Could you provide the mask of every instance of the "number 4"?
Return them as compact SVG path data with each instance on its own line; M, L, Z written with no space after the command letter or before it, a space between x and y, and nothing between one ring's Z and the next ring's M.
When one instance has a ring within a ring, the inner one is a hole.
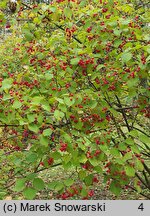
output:
M141 203L138 208L139 210L143 211L144 209L143 203Z

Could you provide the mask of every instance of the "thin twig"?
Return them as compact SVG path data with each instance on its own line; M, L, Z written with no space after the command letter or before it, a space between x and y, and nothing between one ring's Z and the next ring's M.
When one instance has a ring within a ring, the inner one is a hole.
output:
M137 172L135 174L136 176L146 188L150 189L150 186L146 184L144 180L139 176Z
M21 125L8 124L3 124L5 125L0 125L0 127L17 127Z
M141 195L149 199L150 199L150 196L147 195L141 192L140 193ZM131 190L132 188L132 190L137 192L137 190L133 187L129 185L127 185Z
M150 135L149 135L140 129L134 126L133 125L133 129L135 129L147 136L150 137Z
M59 164L55 164L49 167L42 168L36 171L36 173L46 170L50 168L56 167L62 165L62 163L57 163Z
M121 111L122 115L127 127L129 132L130 132L130 127L128 123L128 122L125 111L124 110L123 108ZM116 94L115 96L119 104L120 108L122 108L122 104L121 104L120 100Z
M143 164L143 165L145 169L148 173L150 176L150 170L148 166L144 163Z
M145 178L145 180L148 186L149 185L150 187L150 182L146 174L145 170L143 170L143 174Z

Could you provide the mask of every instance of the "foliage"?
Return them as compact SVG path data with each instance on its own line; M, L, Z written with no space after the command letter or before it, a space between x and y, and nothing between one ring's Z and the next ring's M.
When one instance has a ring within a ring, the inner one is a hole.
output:
M150 115L149 96L149 53L150 53L148 20L149 16L148 9L137 8L136 1L115 1L111 0L105 1L101 0L87 1L72 0L68 1L58 0L50 4L39 4L31 5L18 1L18 11L12 15L11 25L12 35L7 37L2 46L0 63L1 67L0 82L0 98L1 168L3 179L0 180L0 193L1 199L13 191L27 199L34 199L39 191L48 188L58 193L60 199L69 199L76 196L85 199L90 199L95 192L91 189L92 185L98 183L100 176L104 176L104 182L116 196L127 187L142 193L142 188L150 189L148 160L150 155L149 148L150 137L149 132L149 119ZM43 170L49 170L57 166L62 166L65 172L71 169L72 175L63 181L45 182L37 175ZM21 29L16 30L16 19L27 21L21 23ZM5 15L1 16L1 24ZM77 180L73 176L78 176Z

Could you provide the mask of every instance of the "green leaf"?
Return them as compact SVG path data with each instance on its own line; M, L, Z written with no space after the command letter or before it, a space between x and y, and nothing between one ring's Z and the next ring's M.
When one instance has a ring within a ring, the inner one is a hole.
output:
M67 108L65 104L63 104L59 103L58 108L59 110L65 113L67 112Z
M130 53L123 53L122 56L122 61L126 63L127 62L132 58L132 54Z
M68 179L64 181L64 184L68 187L69 187L74 184L74 180L72 179Z
M93 175L91 174L87 176L86 176L84 180L85 184L88 186L92 185L93 181Z
M42 108L45 110L49 112L51 108L50 107L49 103L44 101L42 103Z
M60 98L56 98L56 99L60 104L64 104L64 100Z
M104 64L100 64L96 67L96 71L100 70L101 68L105 68L105 65Z
M20 192L21 191L25 188L25 185L26 179L22 178L24 179L17 179L16 182L14 189L14 191Z
M97 101L95 100L90 100L89 104L91 109L94 109L97 105Z
M133 138L128 138L125 140L125 144L126 143L129 145L134 145L134 141Z
M54 115L55 118L59 121L64 117L64 113L58 110L55 110Z
M122 25L127 25L132 21L129 19L124 19L120 20Z
M57 191L61 191L64 187L64 184L61 182L57 182L55 186L55 190Z
M21 32L23 32L25 37L27 41L31 41L34 37L34 36L30 31L29 29L23 29L23 31Z
M67 18L71 18L72 14L72 10L68 7L64 9L64 13Z
M116 195L117 196L120 194L121 190L120 186L118 185L116 181L112 181L110 185L110 191Z
M4 90L10 89L12 87L13 79L12 79L8 78L10 79L5 79L2 81L2 85L1 89Z
M133 89L130 90L134 90L134 87L135 86L137 86L139 82L139 79L137 78L133 78L135 79L131 79L127 81L127 84L129 88L133 88ZM134 91L133 92L134 94Z
M131 146L132 153L133 152L139 154L140 154L140 151L137 145L133 145L135 146Z
M45 79L49 81L53 78L53 74L47 73L45 75Z
M114 148L110 150L110 154L111 152L112 156L117 157L121 156L120 155L120 151L118 149Z
M124 143L120 143L118 147L119 150L121 151L125 151L127 149L127 145Z
M144 167L142 163L139 159L136 159L135 164L136 167L138 171L143 171L144 169Z
M125 171L127 175L127 176L132 177L136 176L135 175L135 169L129 165L126 165L125 167Z
M31 200L35 198L37 191L33 188L27 188L23 191L23 195L26 199Z
M95 168L94 166L94 171L96 171L98 173L103 173L103 171L101 167L100 166L96 166Z
M46 136L50 136L52 133L52 131L49 127L47 130L46 128L43 132L43 135Z
M28 126L29 130L30 130L36 133L38 133L39 129L39 127L35 124L31 124Z
M64 170L70 170L71 166L72 168L73 163L69 162L67 164L62 162L62 163Z
M48 146L49 140L48 138L42 135L40 137L40 144L45 145L43 146Z
M7 193L8 192L2 191L0 191L0 200L4 200L5 198L3 197L6 197Z
M84 170L80 170L82 171L79 171L79 176L80 180L84 180L86 176L86 172Z
M71 101L69 97L65 97L64 100L65 104L69 107L73 105L75 101L74 97Z
M33 181L33 185L35 189L39 190L43 190L45 186L45 185L42 179L40 178L35 178Z
M39 59L41 60L45 58L45 54L43 53L39 53L38 58Z
M47 187L52 190L54 190L57 183L58 182L53 181L55 182L48 183Z
M33 20L33 23L38 24L42 23L41 22L41 19L37 17L36 16ZM36 33L39 31L35 31L35 34L37 37Z
M28 114L27 117L29 121L29 123L31 123L35 121L35 114Z
M72 158L71 155L64 155L63 158L64 163L66 164L71 161Z
M130 135L136 138L138 136L138 132L135 130L133 130L129 132Z
M142 189L138 183L139 183L139 179L137 178L135 178L134 181L134 186L139 194L142 190Z
M34 162L37 161L38 156L37 155L36 153L29 153L26 157L26 161L30 162Z
M37 177L37 173L30 173L30 174L25 177L29 180L32 180ZM37 160L37 157L35 157L35 160ZM34 156L33 155L33 157L34 157Z
M87 156L86 158L85 154L81 154L83 155L80 155L79 160L80 163L85 163L87 160Z
M43 99L43 97L41 96L36 96L32 98L32 102L30 102L34 105L40 105L40 104Z
M84 151L85 151L86 147L85 146L82 142L79 141L78 143L78 147Z
M23 104L19 101L18 100L14 101L14 102L12 107L16 109L20 108L22 105Z
M99 160L97 160L97 159L93 157L94 158L90 158L89 160L90 162L94 167L98 165L99 164Z
M80 59L81 58L75 58L71 59L71 62L69 62L73 65L77 65Z
M116 29L115 28L114 33L116 36L120 36L121 32L121 30Z
M123 162L122 158L116 158L115 161L117 164L124 165L124 160Z
M131 152L128 152L124 155L123 160L124 162L130 159L132 159L132 155L133 156Z
M117 47L122 43L122 40L118 39L117 38L114 42L114 46Z
M80 121L77 122L79 123L75 123L74 126L75 128L79 130L83 127L83 123Z
M48 8L50 9L49 10L53 12L54 12L58 9L56 7L52 6Z
M43 118L44 118L42 114L39 114L37 118L38 123L41 124L43 123Z
M35 26L36 25L32 23L28 23L28 30L34 30Z
M51 156L54 160L57 160L61 158L61 154L58 152L56 151L52 153Z
M139 139L140 141L148 145L150 142L150 138L147 136L143 134L140 134Z
M88 194L87 190L84 186L81 191L81 195L82 197L86 197Z

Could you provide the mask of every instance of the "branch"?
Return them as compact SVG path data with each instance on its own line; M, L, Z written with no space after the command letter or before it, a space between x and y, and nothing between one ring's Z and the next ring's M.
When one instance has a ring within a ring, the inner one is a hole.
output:
M37 166L34 168L34 173L37 173L39 167L42 160L43 159L41 159Z
M112 119L114 123L117 130L118 135L120 135L121 133L122 137L124 137L125 140L126 138L126 137L124 133L121 129L119 125L117 123L115 118L111 112L110 114ZM106 91L106 93L108 98L108 101L105 95L104 98L108 105L112 108L113 108L110 102L109 103L110 99L109 101L109 95L107 93Z
M150 176L150 170L148 166L144 163L143 164L143 165L145 169L148 173Z
M145 154L145 152L141 152L142 154L143 155L147 157L150 157L150 153L146 152ZM141 147L141 146L140 145L140 147ZM145 151L146 151L146 150L145 149Z
M13 127L17 127L21 125L8 124L3 124L5 125L0 125L0 127L10 127L8 126Z
M62 27L62 26L55 23L53 23L56 27L64 31L66 30ZM21 4L31 10L33 9L33 8L26 4L22 2ZM73 35L72 38L78 42L78 43L82 44L82 42ZM46 16L45 15L45 19L46 19L50 22L51 22L50 18ZM44 15L42 13L38 11L37 13L42 16Z
M139 111L136 111L136 113L133 117L133 120L131 124L131 130L133 130L134 125L137 119L137 118Z
M139 108L137 107L134 106L130 107L124 107L116 108L115 110L117 111L128 110L128 109L131 110Z
M50 168L56 167L62 165L62 163L57 163L59 164L55 164L49 167L41 168L41 169L36 171L36 173L43 171Z
M126 139L126 135L124 133L121 129L119 125L118 125L114 116L113 115L112 113L111 116L111 117L114 123L118 133L118 135L121 134L122 136L122 138L123 136L125 140Z
M54 129L59 128L63 128L61 127L67 126L71 124L71 122L69 120L65 123L64 123L57 125L54 124L53 127Z
M14 179L12 182L8 183L9 184L4 187L6 189L7 189L14 185L16 181Z
M98 90L92 82L89 77L88 75L88 80L89 84L94 90L98 91Z
M121 112L127 127L129 132L130 132L130 127L127 120L126 114L123 108L121 111ZM122 104L121 104L120 100L116 94L115 96L119 104L119 107L122 108Z
M141 192L138 194L140 194L145 197L149 199L150 199L150 196L147 195ZM137 192L137 190L133 187L129 185L127 185L131 190L132 188L132 190Z
M137 10L141 8L142 6L142 8L150 5L149 1L145 3L141 1L140 2L140 3L135 6L135 10Z
M150 135L149 135L140 129L136 127L133 126L132 128L137 130L142 133L148 137L150 137Z
M146 182L148 186L149 185L150 187L150 182L146 174L145 170L143 170L143 174Z
M139 173L135 173L135 174L137 177L146 188L150 189L150 186L146 184L144 180L137 174Z

